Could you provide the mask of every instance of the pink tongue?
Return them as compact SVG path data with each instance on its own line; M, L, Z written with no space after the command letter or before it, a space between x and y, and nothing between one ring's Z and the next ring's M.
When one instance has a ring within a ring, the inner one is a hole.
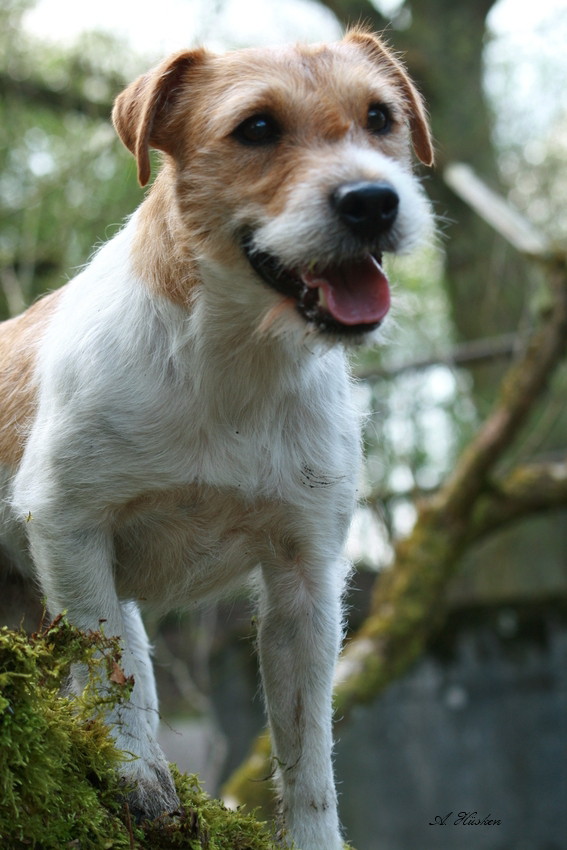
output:
M337 266L313 272L305 271L300 277L309 288L322 288L326 297L328 310L335 319L345 325L372 324L382 320L390 308L390 291L387 278L378 263L372 256L368 255L365 259L344 263Z

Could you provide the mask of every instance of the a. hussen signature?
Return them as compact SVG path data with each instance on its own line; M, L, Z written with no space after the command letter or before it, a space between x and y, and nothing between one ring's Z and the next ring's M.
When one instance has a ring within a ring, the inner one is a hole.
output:
M450 811L446 816L436 815L433 821L430 822L429 825L438 825L443 826L447 825L482 826L498 826L502 823L500 819L494 818L489 814L483 818L479 816L477 811L464 811L460 812L454 818L454 812Z

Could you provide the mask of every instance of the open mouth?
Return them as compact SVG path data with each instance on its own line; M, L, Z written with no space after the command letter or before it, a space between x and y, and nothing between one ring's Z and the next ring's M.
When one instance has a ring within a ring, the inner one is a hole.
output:
M286 269L274 255L253 250L250 237L243 242L244 251L252 267L262 280L278 292L294 300L297 310L307 321L315 324L320 330L331 333L352 334L368 333L380 325L390 308L390 290L388 280L381 267L382 255L367 253L355 259L329 265L317 265L300 269Z

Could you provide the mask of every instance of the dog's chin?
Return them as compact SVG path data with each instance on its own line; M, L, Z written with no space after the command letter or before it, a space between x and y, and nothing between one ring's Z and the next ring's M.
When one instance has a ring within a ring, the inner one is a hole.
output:
M294 303L297 313L312 327L325 336L338 338L353 345L365 341L372 332L379 328L389 308L389 290L387 280L381 268L382 255L366 253L353 260L323 267L316 265L302 269L288 269L275 255L256 250L249 238L243 241L243 251L254 272L265 284ZM366 279L367 294L356 292L356 271ZM369 311L365 311L365 296L369 303ZM368 281L373 275L376 280Z

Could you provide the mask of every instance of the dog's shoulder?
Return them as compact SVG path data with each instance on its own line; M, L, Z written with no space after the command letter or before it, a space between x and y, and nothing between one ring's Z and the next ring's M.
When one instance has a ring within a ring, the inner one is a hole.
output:
M0 462L11 467L20 457L23 450L24 438L36 407L36 381L35 377L39 348L61 296L61 291L55 291L44 296L21 314L0 324L0 395L2 402L0 409Z

